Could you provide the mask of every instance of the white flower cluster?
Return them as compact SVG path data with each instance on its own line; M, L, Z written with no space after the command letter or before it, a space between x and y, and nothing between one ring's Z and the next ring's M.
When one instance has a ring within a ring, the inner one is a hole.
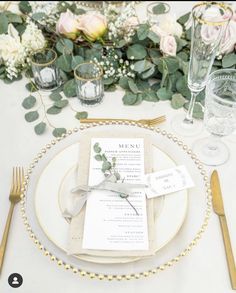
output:
M30 6L31 4L32 12L30 13L30 17L31 16L36 13L45 13L46 17L44 17L40 20L40 24L45 25L55 25L59 17L58 5L58 1L30 1Z
M29 23L26 28L26 29L21 38L20 37L17 31L12 24L9 24L8 29L8 34L0 34L0 59L6 68L6 73L8 78L11 79L16 78L21 71L26 65L29 55L38 50L42 49L45 45L46 41L42 33L35 24Z
M130 61L126 60L125 61L119 56L117 54L114 49L107 48L107 54L102 56L102 60L98 62L97 58L92 59L96 64L100 65L103 69L104 75L104 79L112 78L115 81L119 80L119 78L124 77L129 77L134 78L135 74L133 70L134 66Z
M115 5L109 4L104 8L104 13L108 23L108 38L113 41L119 39L123 39L127 42L130 42L131 38L135 34L136 28L139 22L136 13L134 6L135 2L129 2L131 3L125 5L120 8Z

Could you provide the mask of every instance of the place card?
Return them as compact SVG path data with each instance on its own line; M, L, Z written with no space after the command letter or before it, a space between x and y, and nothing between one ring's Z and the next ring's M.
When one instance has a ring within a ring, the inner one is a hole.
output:
M120 251L125 250L149 250L147 219L145 189L132 189L128 199L139 213L137 215L126 199L120 197L117 193L106 191L95 190L91 192L87 201L85 214L84 231L82 246L83 249L116 250ZM144 138L91 138L91 145L90 163L89 174L89 186L100 183L104 179L104 175L101 171L101 162L94 159L93 145L98 142L109 161L112 157L116 157L116 170L127 183L142 183L144 176Z
M183 165L172 168L163 170L153 173L147 174L145 177L145 183L147 186L146 191L146 195L148 199L163 195L168 194L185 189L189 188L194 186L194 183L189 173L184 165Z

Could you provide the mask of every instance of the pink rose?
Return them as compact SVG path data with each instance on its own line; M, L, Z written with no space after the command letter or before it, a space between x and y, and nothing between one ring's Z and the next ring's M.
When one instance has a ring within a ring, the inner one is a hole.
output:
M177 45L176 42L175 38L172 36L167 36L169 35L161 37L160 42L160 49L163 53L164 54L170 56L176 56Z
M236 21L232 20L229 23L224 36L221 43L220 48L220 53L223 54L228 54L234 51L234 49L236 42Z
M76 19L76 16L69 10L68 9L66 13L61 13L60 17L57 23L56 28L57 33L64 35L69 38L74 40L75 38L76 40L78 29L78 23Z
M78 27L90 41L95 41L99 39L106 33L107 29L107 25L106 18L102 15L100 13L88 12L87 13L83 15L78 18Z

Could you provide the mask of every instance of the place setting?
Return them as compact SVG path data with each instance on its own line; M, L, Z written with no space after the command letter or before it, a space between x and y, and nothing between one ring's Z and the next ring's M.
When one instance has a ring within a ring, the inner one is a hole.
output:
M48 4L48 15L38 3L26 4L20 0L19 8L22 14L11 14L6 6L2 12L7 19L7 30L0 35L0 56L4 63L0 67L1 78L16 81L24 70L29 82L25 85L30 94L21 102L25 112L25 121L33 124L35 134L44 136L50 130L53 136L35 156L27 168L14 167L9 199L10 207L0 247L0 272L4 267L4 260L11 221L15 205L20 202L21 217L26 231L41 255L47 260L78 276L105 281L124 281L140 279L161 274L172 267L178 271L178 264L184 257L189 257L207 231L212 209L219 218L232 290L236 290L236 268L221 188L224 184L218 167L228 163L231 153L222 138L233 137L236 130L236 77L235 40L232 48L232 33L236 29L235 14L231 5L215 2L206 2L194 5L192 11L176 20L168 3L155 1L146 6L146 22L139 21L137 11L141 1L126 3L131 1L90 1L89 5L82 1ZM160 115L152 116L144 112L142 116L121 116L115 102L113 109L109 109L107 117L98 112L94 115L94 109L101 109L109 98L107 93L124 91L122 101L125 107L140 107L147 102L154 106L167 102L176 110L185 109L171 118L164 112ZM15 56L10 66L1 45L11 38L16 40L21 57ZM63 113L64 108L72 112L77 123L70 129L63 127L63 120L52 119L58 114ZM35 43L30 45L28 36L34 30ZM23 23L24 17L29 20L21 33L19 25ZM210 137L199 138L199 134L206 130ZM185 138L191 138L191 146L185 143ZM167 122L172 130L166 131Z

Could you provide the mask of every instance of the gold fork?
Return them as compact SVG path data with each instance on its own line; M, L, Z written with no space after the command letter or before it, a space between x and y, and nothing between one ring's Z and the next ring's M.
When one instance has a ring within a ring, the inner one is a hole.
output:
M6 249L8 236L9 233L12 216L14 210L15 204L16 204L20 201L21 197L21 190L23 185L24 177L24 172L23 168L19 167L14 167L13 170L12 184L11 186L9 199L11 203L6 223L0 247L0 274L3 266L4 257Z
M144 124L150 126L156 125L161 123L165 121L166 119L165 115L161 116L160 116L153 119L144 119L138 120L126 119L122 119L104 118L92 118L80 119L80 122L83 123L93 123L100 122L113 121L117 121L134 122Z

